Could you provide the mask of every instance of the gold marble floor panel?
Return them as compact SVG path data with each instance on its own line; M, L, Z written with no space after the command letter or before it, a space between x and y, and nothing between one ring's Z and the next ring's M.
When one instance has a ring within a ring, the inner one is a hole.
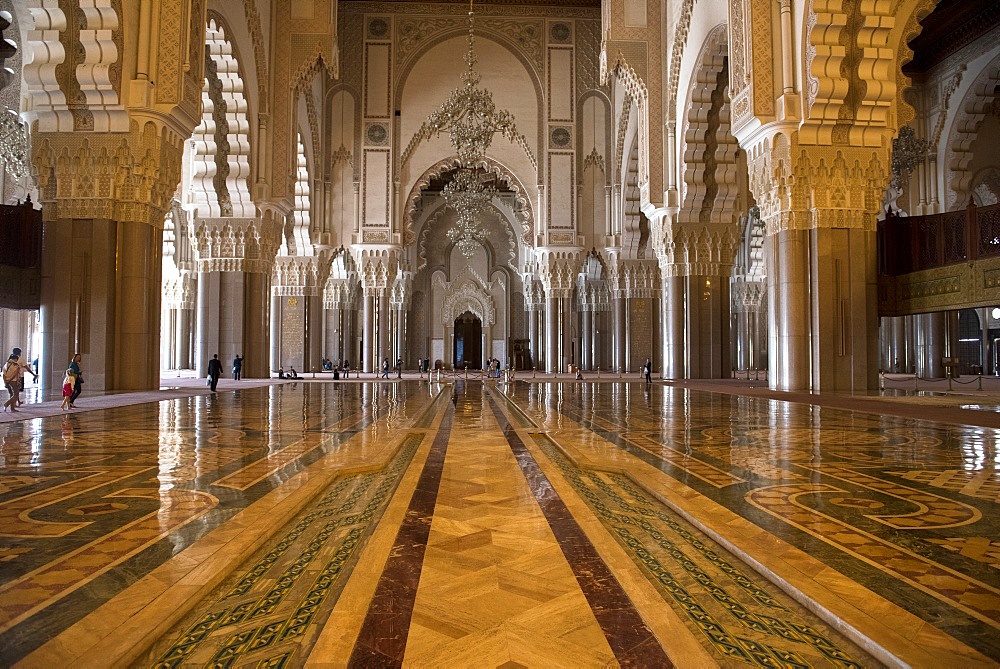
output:
M568 434L580 458L641 477L655 494L662 489L689 514L698 515L706 503L733 513L728 521L708 519L722 537L734 532L736 519L748 521L746 534L762 536L775 553L761 554L750 541L741 542L747 554L769 564L776 553L794 572L810 561L807 590L844 593L844 599L827 605L865 624L865 611L879 611L884 620L900 621L911 616L904 626L873 624L893 653L907 654L906 637L919 657L921 648L948 648L948 635L957 639L953 652L982 667L1000 659L1000 585L993 556L1000 530L992 489L1000 436L996 429L972 428L760 398L717 394L665 386L538 385L513 387L509 399L524 411L524 421L559 440ZM580 440L580 427L592 436Z
M483 412L483 397L476 392L460 397L413 612L404 664L415 667L452 666L607 666L616 660L545 518L534 499L507 442L491 415Z
M316 480L302 478L316 462L365 469L383 458L389 432L415 421L433 399L424 384L406 387L288 386L263 387L0 425L0 551L0 663L8 664L45 645L43 667L79 652L100 639L142 638L141 630L115 634L130 621L101 607L137 588L149 594L126 596L124 610L142 612L141 599L182 601L163 588L192 593L216 576L202 576L199 561L227 544L241 526L235 521L265 499L271 505L295 492L282 486Z
M1000 603L997 458L1000 432L643 384L426 382L295 384L0 425L0 665L46 666L476 666L878 666L879 662L945 667L949 656L969 668L1000 663ZM871 656L848 638L870 644Z

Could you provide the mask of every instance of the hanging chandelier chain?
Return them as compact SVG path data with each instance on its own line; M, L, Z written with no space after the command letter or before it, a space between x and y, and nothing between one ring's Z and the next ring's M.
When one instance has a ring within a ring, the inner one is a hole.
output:
M476 163L482 160L491 146L495 135L499 134L513 142L519 137L513 115L508 110L498 110L488 89L479 87L481 76L475 68L478 59L476 55L473 2L470 0L468 15L468 48L464 57L466 68L461 77L462 85L452 91L442 106L428 117L424 127L428 136L448 132L450 141L459 159L459 167L453 179L443 189L441 195L458 216L455 226L448 231L448 236L468 258L474 254L485 234L478 226L479 217L498 193L494 185L483 185L477 174Z

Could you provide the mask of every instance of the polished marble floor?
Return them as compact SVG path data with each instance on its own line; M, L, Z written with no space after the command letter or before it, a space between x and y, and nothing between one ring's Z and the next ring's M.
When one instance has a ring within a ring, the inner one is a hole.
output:
M90 411L0 423L0 666L680 666L996 666L1000 661L1000 477L994 412L967 412L890 398L831 402L735 389L611 381L434 382L411 380L248 384L212 395L200 388L108 402Z

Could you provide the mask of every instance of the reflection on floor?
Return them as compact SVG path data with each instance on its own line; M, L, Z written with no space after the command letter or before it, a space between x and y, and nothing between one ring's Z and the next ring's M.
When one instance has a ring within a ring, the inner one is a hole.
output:
M998 429L954 424L959 410L926 407L926 420L915 420L886 400L880 413L776 399L772 396L620 382L435 383L410 380L390 383L310 382L268 385L31 420L0 424L0 665L263 666L342 665L473 666L879 666L995 666L1000 660L1000 565Z

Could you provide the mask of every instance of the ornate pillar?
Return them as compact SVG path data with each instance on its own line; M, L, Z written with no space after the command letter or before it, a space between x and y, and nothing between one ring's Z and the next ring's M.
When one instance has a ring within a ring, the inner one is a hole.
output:
M373 363L378 352L374 341L376 330L376 296L373 289L365 288L364 291L362 317L362 343L363 357L358 366L359 370L369 374L374 370Z
M769 386L779 390L865 390L878 387L878 360L877 321L877 277L875 251L875 217L888 176L887 151L883 146L867 148L846 146L799 146L783 134L775 134L754 150L750 184L759 204L766 232L765 257L769 286L768 315L773 337L769 351Z
M391 287L394 285L399 268L398 261L399 249L395 246L360 244L354 244L351 249L357 269L364 297L363 316L363 359L358 367L366 372L371 372L379 369L383 358L391 354L389 347Z
M94 390L139 390L159 388L161 318L163 225L171 194L180 178L181 138L170 130L141 132L134 126L131 132L116 134L36 134L34 145L43 213L41 288L41 329L43 348L54 361L69 360L75 352L83 353L88 387ZM46 390L61 385L63 362L56 362L41 383ZM58 158L62 153L74 156L73 161Z
M262 218L196 218L195 222L199 284L198 336L197 343L199 371L216 352L228 370L228 363L238 354L244 357L243 375L247 378L265 378L269 375L272 362L276 367L284 364L281 347L277 349L277 356L269 347L271 329L263 327L271 315L271 272L278 247L280 226L268 211ZM285 313L279 307L277 325L279 339ZM290 294L280 289L277 298L286 297Z
M579 362L581 369L589 370L593 368L592 347L592 341L593 313L589 307L591 305L581 305L581 354Z
M662 272L662 323L661 328L663 359L663 378L677 380L686 378L685 361L685 339L684 322L685 302L684 280L681 276L669 276Z
M579 270L578 255L583 250L575 247L536 248L539 270L544 291L546 311L545 322L545 346L546 356L545 367L550 373L565 370L568 360L568 354L571 347L573 334L569 326L572 322L572 294Z

